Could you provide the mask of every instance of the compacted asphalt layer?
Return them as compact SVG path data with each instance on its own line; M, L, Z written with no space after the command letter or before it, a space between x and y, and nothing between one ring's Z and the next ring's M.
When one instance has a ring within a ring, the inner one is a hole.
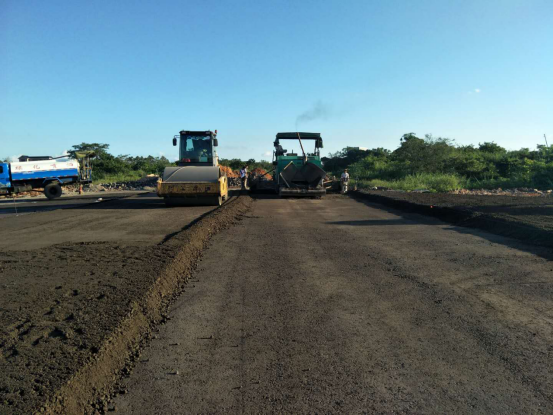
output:
M119 413L161 414L176 413L473 413L553 413L553 267L551 251L476 230L452 226L428 217L400 212L347 197L329 195L321 200L256 198L248 215L233 227L215 235L182 295L172 304L168 320L142 353L120 393L109 405Z

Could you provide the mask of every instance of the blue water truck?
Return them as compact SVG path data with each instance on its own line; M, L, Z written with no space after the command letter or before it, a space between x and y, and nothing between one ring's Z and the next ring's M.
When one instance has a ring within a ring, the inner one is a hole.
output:
M76 184L91 183L91 170L90 158L94 155L89 152L78 152L75 159L69 159L65 156L56 158L48 156L21 156L17 162L0 162L0 195L12 195L37 189L43 189L44 195L50 200L58 198L62 195L62 186L70 184Z

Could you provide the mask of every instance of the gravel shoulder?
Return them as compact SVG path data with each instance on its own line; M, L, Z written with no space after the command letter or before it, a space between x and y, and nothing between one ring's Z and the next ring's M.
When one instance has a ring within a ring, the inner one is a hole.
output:
M552 413L553 271L547 248L531 246L482 231L457 227L426 216L404 213L347 197L331 196L318 200L257 198L250 213L236 226L213 238L185 291L169 310L169 318L143 353L119 394L109 407L124 414L211 413Z
M352 192L352 196L405 211L426 214L457 225L479 228L498 234L512 237L529 243L553 247L553 196L522 196L476 195L450 194L363 190L356 192Z
M134 197L3 219L0 234L0 413L28 413L40 409L52 413L86 413L101 408L101 400L112 392L116 381L123 373L132 356L149 335L152 327L164 319L164 309L186 281L201 255L202 250L211 236L234 223L248 208L249 198L234 197L220 209L209 207L168 208L155 195L139 195Z

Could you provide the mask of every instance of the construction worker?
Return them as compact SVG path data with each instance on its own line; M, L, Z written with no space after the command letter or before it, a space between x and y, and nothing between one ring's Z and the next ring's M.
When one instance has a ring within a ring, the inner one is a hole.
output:
M240 171L240 175L242 190L246 190L247 180L247 170L248 166L246 165L245 167L244 165Z
M348 169L345 169L341 176L341 183L340 181L341 187L341 193L343 194L347 193L348 189L348 185L350 176L349 177Z

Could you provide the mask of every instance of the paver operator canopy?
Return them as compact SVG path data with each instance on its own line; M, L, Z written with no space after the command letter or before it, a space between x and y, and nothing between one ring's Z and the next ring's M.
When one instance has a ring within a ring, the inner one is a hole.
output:
M309 157L320 157L320 148L323 148L323 141L321 137L320 133L292 132L286 132L282 133L277 133L276 138L274 142L275 150L275 156L284 156L288 151L282 147L279 140L299 140L301 148L304 153L304 156ZM315 147L313 153L305 153L302 141L301 140L315 140ZM296 155L291 153L288 155Z

